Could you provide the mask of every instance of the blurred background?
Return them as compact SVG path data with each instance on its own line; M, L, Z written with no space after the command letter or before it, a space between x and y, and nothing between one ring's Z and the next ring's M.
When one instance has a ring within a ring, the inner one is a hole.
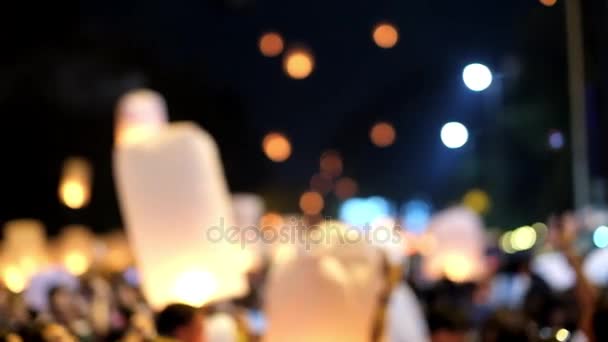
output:
M608 129L607 114L607 1L599 0L582 1L580 34L567 28L565 1L516 0L505 2L473 0L453 1L332 1L210 0L187 2L107 0L4 4L0 16L3 52L0 56L0 166L0 222L19 217L35 217L43 221L52 235L66 224L85 224L100 232L122 226L112 176L114 106L121 93L134 88L149 87L165 95L172 121L195 120L217 140L231 192L261 193L270 211L299 212L304 201L300 196L311 188L324 196L319 215L336 217L343 200L351 196L383 196L394 213L402 214L407 203L417 199L436 209L467 200L483 214L489 227L511 228L545 219L551 212L574 207L573 134L581 134L583 178L590 186L583 189L581 204L604 205L608 170L604 132ZM72 156L87 158L93 171L90 201L76 210L57 198L63 161ZM481 63L491 70L492 81L486 89L473 92L463 81L463 69L470 63ZM571 111L568 70L568 29L577 67L582 67L574 83L585 111ZM467 127L468 139L460 148L448 148L440 133L447 122L458 122ZM571 117L583 125L572 127Z

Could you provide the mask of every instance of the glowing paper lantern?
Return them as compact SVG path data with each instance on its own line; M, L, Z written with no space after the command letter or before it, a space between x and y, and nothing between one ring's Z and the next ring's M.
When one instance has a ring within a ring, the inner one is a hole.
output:
M374 41L379 47L387 49L393 47L397 44L399 36L398 32L395 26L391 24L385 23L381 23L374 28L372 36Z
M458 282L472 281L477 279L481 276L484 269L484 262L485 238L481 221L475 213L465 208L457 207L441 211L432 218L428 229L433 238L435 246L424 259L423 268L430 279L437 279L444 276L453 281Z
M315 64L314 59L312 55L309 51L302 49L292 49L286 53L283 63L284 71L292 78L298 80L304 79L308 77L312 72Z
M7 222L4 227L4 240L2 244L3 262L4 265L3 276L5 283L14 290L23 289L27 284L32 276L41 270L46 264L46 239L45 230L43 224L39 221L31 219L20 219Z
M124 271L133 264L133 258L130 246L125 235L122 231L114 231L100 237L100 241L97 242L101 244L100 252L97 256L97 262L101 267L101 268L111 272L120 272Z
M320 170L322 174L330 178L334 178L340 176L342 172L343 168L343 163L342 159L340 155L337 151L329 150L324 152L321 156L320 161Z
M167 116L161 95L148 91L137 91L125 95L119 102L117 110L118 135L133 130L147 132L136 139L118 139L114 152L114 169L121 209L139 269L144 293L153 307L160 308L169 303L178 302L199 306L212 301L244 295L248 289L244 276L245 268L243 261L245 256L239 248L238 241L231 242L227 229L234 226L229 196L217 147L212 137L193 123L169 124L163 121Z
M342 200L347 199L356 195L358 190L358 186L355 180L351 178L347 177L342 177L336 181L334 193L335 192L336 197Z
M557 0L540 0L541 4L543 4L545 6L550 7L554 6L557 2Z
M317 192L313 191L309 191L302 194L299 201L299 205L302 212L308 215L316 215L320 213L323 209L324 205L324 200L322 196Z
M72 274L78 276L84 274L89 268L93 262L94 254L95 239L93 234L88 227L77 225L72 225L66 227L62 230L58 240L59 246L60 262L67 271Z
M334 222L327 222L310 233L310 239L322 238L320 243L312 245L308 251L271 270L266 290L265 311L267 315L268 328L263 340L267 342L284 341L302 342L307 341L343 341L348 342L369 341L373 325L373 320L382 286L380 254L364 240L354 240L343 226ZM347 243L338 243L339 239Z
M68 159L64 162L63 169L58 191L61 201L68 207L72 209L78 209L87 205L90 199L91 193L91 187L92 169L88 161L82 158L73 157Z

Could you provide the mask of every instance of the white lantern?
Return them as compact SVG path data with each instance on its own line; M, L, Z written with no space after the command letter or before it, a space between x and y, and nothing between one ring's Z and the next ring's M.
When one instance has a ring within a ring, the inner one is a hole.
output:
M480 278L485 267L484 266L485 237L481 220L478 215L468 209L460 207L443 210L432 218L428 228L434 242L432 250L424 257L423 268L427 276L432 280L436 280L444 276L453 281L458 282L474 281Z
M230 200L217 147L212 137L193 123L167 124L163 98L150 90L141 90L129 93L120 100L117 109L117 140L114 153L114 169L121 209L139 268L144 293L153 307L160 308L169 303L178 302L199 306L209 302L246 294L248 287L244 277L246 256L228 231L233 224Z
M66 160L63 165L63 169L58 191L60 199L64 205L72 209L78 209L87 205L90 199L91 193L91 187L92 169L88 161L82 158L73 157Z
M321 342L330 341L361 342L368 341L372 333L374 319L382 286L381 264L379 252L365 241L356 237L357 232L351 233L333 221L315 229L311 234L307 250L290 260L273 268L267 284L265 310L268 322L268 329L264 337L264 342L287 341L317 341Z

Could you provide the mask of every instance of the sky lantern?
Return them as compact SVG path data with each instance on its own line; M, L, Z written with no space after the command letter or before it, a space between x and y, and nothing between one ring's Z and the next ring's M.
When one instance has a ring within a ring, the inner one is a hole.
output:
M193 123L185 122L169 124L163 98L157 93L147 90L138 90L126 94L118 102L116 117L117 127L117 141L114 151L114 172L120 206L141 278L143 292L153 307L158 309L170 303L177 302L198 306L214 301L243 295L249 290L244 275L246 268L243 262L245 255L240 249L238 242L230 239L227 229L234 226L230 199L218 150L215 141L208 133ZM120 138L126 132L141 132L136 139Z
M101 243L101 250L96 261L101 267L103 269L113 272L121 272L126 270L133 262L133 258L131 249L124 232L117 230L100 236L98 243Z
M380 47L386 49L394 47L397 43L399 38L398 30L394 25L387 23L381 23L375 26L373 30L372 37L375 43Z
M92 172L92 168L86 159L78 157L73 157L66 160L64 163L58 191L59 193L59 197L63 204L72 209L79 209L87 205L91 196Z
M88 227L79 225L70 225L62 229L58 241L58 250L60 263L71 275L79 276L85 273L90 267L93 261L94 255L95 240L94 235Z
M370 139L374 145L378 147L383 148L391 146L394 142L396 138L396 133L395 129L393 125L387 122L378 122L371 127L370 134Z
M3 263L2 277L6 285L14 292L20 292L25 287L32 276L41 270L47 264L46 237L45 228L40 221L32 219L19 219L10 221L5 224L3 229L4 239L2 243L2 265Z
M306 49L296 48L297 49L292 49L286 52L283 62L284 69L288 76L292 78L297 80L301 80L306 78L310 76L314 69L315 63L313 55Z
M297 342L312 341L327 342L331 341L358 342L368 341L373 329L374 317L382 286L380 253L364 240L355 240L356 231L350 231L343 224L333 221L326 221L309 232L308 241L313 244L308 250L271 269L266 290L265 310L268 326L263 340L267 342L284 341L293 341ZM312 243L320 236L326 237L318 243ZM348 242L339 244L339 240Z
M292 149L291 144L288 138L284 135L280 133L272 132L265 136L262 143L262 147L264 152L269 159L275 162L283 162L287 160L291 155Z
M478 215L468 209L461 207L455 207L440 212L434 216L429 224L428 232L432 237L434 247L426 253L423 263L423 268L427 276L434 281L444 276L453 282L462 282L473 281L479 278L485 268L483 263L485 247L485 238L482 223Z
M266 32L261 36L258 44L261 53L266 57L275 57L281 54L283 50L284 46L284 41L282 37L279 33L275 32Z

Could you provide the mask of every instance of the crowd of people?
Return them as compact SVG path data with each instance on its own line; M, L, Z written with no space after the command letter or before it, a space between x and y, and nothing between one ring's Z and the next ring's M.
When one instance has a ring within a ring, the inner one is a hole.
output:
M582 269L582 257L575 248L576 231L562 227L571 219L566 217L550 224L552 236L543 247L562 254L575 274L574 287L558 292L549 280L536 274L531 266L534 249L508 254L491 247L487 248L484 277L473 281L455 282L445 278L432 282L421 280L418 255L410 255L407 264L395 273L386 256L383 257L382 288L374 298L378 304L373 315L369 336L360 337L362 341L413 342L449 342L472 341L492 342L515 341L608 341L608 298L605 289L591 284ZM43 305L33 309L25 298L27 292L13 293L5 287L0 288L0 324L2 341L60 342L67 341L180 341L184 342L221 341L263 341L270 323L265 318L268 281L272 260L251 271L249 275L250 293L244 297L198 307L175 302L156 312L147 303L134 280L122 273L108 274L92 270L80 277L78 287L48 282ZM306 300L298 302L300 311L288 313L297 317L292 327L288 327L295 340L302 330L316 328L301 317L302 326L298 326L298 315L332 311L330 300L325 304ZM311 291L314 296L315 277L306 275L310 280ZM343 341L352 341L345 332Z

